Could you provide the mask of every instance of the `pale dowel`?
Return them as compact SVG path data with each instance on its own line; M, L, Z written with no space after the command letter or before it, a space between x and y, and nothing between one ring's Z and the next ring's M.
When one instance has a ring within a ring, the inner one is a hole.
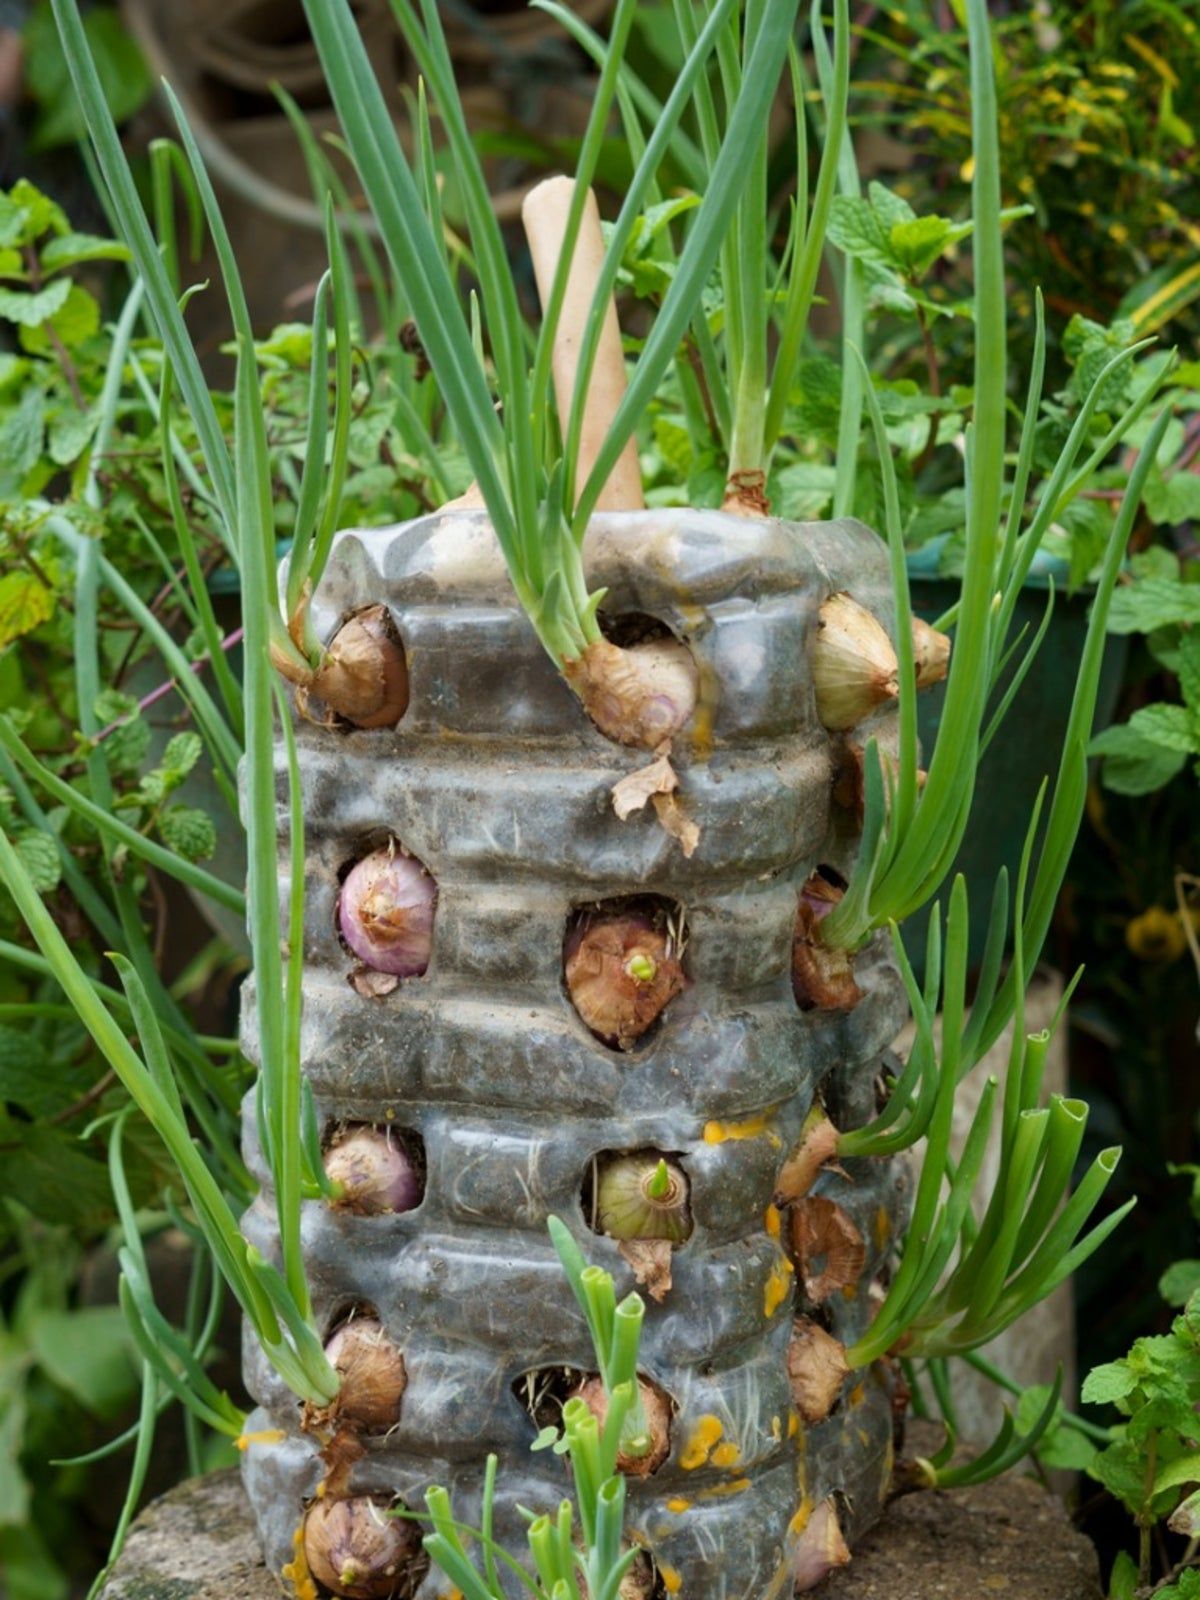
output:
M553 380L561 429L566 435L580 350L592 299L604 258L604 243L595 195L589 190L573 255L552 353ZM576 471L577 492L587 481L615 412L626 390L626 372L615 305L610 297L588 389ZM557 176L534 186L523 203L522 218L529 245L540 299L545 307L553 286L575 185L572 179ZM625 446L597 501L597 510L631 510L645 507L636 445L632 439Z

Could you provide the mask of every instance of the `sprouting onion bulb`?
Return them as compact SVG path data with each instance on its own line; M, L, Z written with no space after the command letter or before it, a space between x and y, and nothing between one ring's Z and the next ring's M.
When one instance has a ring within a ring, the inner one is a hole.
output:
M649 1477L667 1460L670 1449L671 1402L663 1390L654 1382L638 1377L639 1406L626 1419L616 1459L617 1469L627 1477ZM608 1398L601 1378L593 1375L574 1392L590 1409L602 1430L607 1419Z
M364 1215L410 1211L420 1204L424 1194L424 1180L421 1167L398 1132L394 1128L361 1124L351 1126L336 1136L324 1155L327 1176L340 1186L341 1193L334 1203L338 1208Z
M577 659L564 663L564 672L592 721L605 735L619 743L653 751L668 743L692 719L699 693L699 672L690 650L677 640L667 638L644 641L625 648L602 639L589 645Z
M395 727L407 709L409 701L409 676L403 645L386 606L373 604L355 613L341 625L315 667L306 670L295 658L280 651L273 654L274 663L284 676L297 685L297 704L307 716L309 703L314 698L325 708L327 723L339 719L357 728L368 730Z
M390 1498L377 1496L360 1496L343 1499L317 1499L308 1511L304 1526L304 1551L310 1573L334 1594L352 1600L410 1600L429 1568L429 1559L422 1547L419 1523L389 1514Z
M429 964L437 896L436 883L420 862L393 842L357 861L344 880L338 904L338 928L347 946L369 969L401 978L422 976Z
M818 718L826 729L842 731L855 726L888 701L898 696L898 662L890 638L873 614L842 591L831 595L820 608L817 632L812 651L812 672Z
M678 1245L688 1238L692 1230L688 1180L679 1165L652 1151L602 1158L598 1164L596 1187L596 1224L599 1231L617 1240L666 1240Z
M802 1010L852 1010L863 996L855 980L850 955L845 951L828 948L821 939L820 923L842 898L844 890L816 871L806 882L800 894L793 944L792 980L794 997Z
M649 1030L668 1004L686 986L682 966L669 934L641 912L603 914L578 921L569 933L565 947L565 978L569 996L586 1027L611 1048L628 1049Z
M358 1315L343 1323L333 1334L325 1346L326 1357L341 1380L336 1403L338 1420L371 1432L386 1432L398 1422L407 1379L404 1357L387 1335L380 1321L374 1316Z
M915 615L912 619L912 629L916 685L919 690L929 687L946 678L952 642L949 637Z

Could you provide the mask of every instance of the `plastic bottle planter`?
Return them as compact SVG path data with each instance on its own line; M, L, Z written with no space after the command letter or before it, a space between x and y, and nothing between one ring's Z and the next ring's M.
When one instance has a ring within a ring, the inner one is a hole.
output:
M789 982L798 890L818 864L849 871L856 825L831 804L835 745L817 720L808 660L821 603L844 589L888 623L890 598L884 546L856 522L794 525L685 510L600 514L589 531L589 581L608 590L607 616L654 616L690 645L702 671L702 706L672 755L702 839L689 860L649 810L620 822L610 804L613 782L650 758L615 745L592 727L521 616L483 513L441 513L401 527L341 535L316 605L322 637L360 606L388 605L409 657L411 703L394 733L298 729L308 847L303 1057L325 1125L361 1122L409 1130L423 1145L424 1199L404 1214L360 1215L309 1203L303 1235L317 1312L332 1329L351 1307L370 1306L404 1356L407 1380L398 1426L370 1440L350 1479L352 1493L399 1497L419 1511L427 1485L445 1483L464 1522L476 1522L486 1453L502 1458L496 1534L514 1552L526 1548L517 1506L552 1508L568 1488L562 1459L528 1451L536 1428L522 1400L529 1378L592 1366L589 1340L545 1231L548 1213L561 1215L625 1293L635 1282L614 1241L594 1233L582 1199L597 1155L651 1149L669 1152L690 1183L691 1234L673 1253L673 1288L647 1311L640 1368L671 1398L670 1454L654 1475L630 1480L628 1531L654 1555L658 1593L707 1600L763 1600L789 1592L795 1543L813 1507L832 1494L848 1537L876 1517L889 1475L893 1431L890 1378L883 1368L852 1376L828 1421L806 1430L792 1408L786 1358L794 1317L806 1309L771 1196L818 1090L840 1127L872 1116L879 1062L905 1017L901 984L878 944L855 958L863 1000L848 1014L798 1008ZM686 983L653 1030L627 1052L609 1048L585 1028L563 988L564 936L578 907L651 894L686 916ZM438 892L430 967L383 998L365 998L349 981L356 962L338 938L334 912L345 865L394 837L435 876ZM250 1427L284 1431L246 1449L244 1473L270 1567L283 1568L323 1469L298 1407L248 1341L245 1379L262 1408ZM903 1167L864 1161L817 1183L849 1213L867 1247L858 1287L833 1294L817 1315L847 1344L863 1330L906 1204ZM268 1255L275 1245L269 1195L246 1218L249 1236ZM245 1047L254 1055L253 991L244 1010ZM249 1113L248 1159L265 1180ZM423 1600L446 1589L433 1572L419 1587Z

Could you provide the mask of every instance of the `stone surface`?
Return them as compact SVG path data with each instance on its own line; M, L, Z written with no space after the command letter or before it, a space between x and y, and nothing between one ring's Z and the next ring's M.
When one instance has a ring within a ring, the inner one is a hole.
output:
M951 1493L916 1493L893 1502L882 1522L859 1542L852 1564L815 1592L818 1600L1064 1600L1100 1600L1097 1557L1088 1540L1073 1529L1062 1505L1029 1478L1011 1475L997 1483ZM149 1506L136 1521L123 1554L101 1594L100 1600L279 1600L280 1588L265 1566L256 1539L251 1512L236 1469L184 1483Z

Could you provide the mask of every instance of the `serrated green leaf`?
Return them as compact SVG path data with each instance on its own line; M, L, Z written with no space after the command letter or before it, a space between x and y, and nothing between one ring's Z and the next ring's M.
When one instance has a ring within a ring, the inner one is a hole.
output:
M33 573L19 570L10 572L0 579L0 650L44 623L54 614L56 600L54 593Z
M69 233L50 240L40 252L41 265L45 271L60 271L83 263L104 260L128 260L131 256L126 246L115 240L82 233Z
M1102 774L1102 785L1116 794L1139 795L1155 791L1176 777L1186 763L1186 755L1168 750L1148 740L1126 723L1106 730L1090 743L1089 754L1105 756Z
M158 820L159 831L166 845L187 860L195 862L208 858L215 852L217 842L215 825L207 813L199 809L183 806L172 806L162 813Z
M1158 1285L1160 1294L1169 1305L1183 1306L1200 1287L1200 1260L1186 1259L1174 1263L1161 1275Z
M1165 750L1179 752L1186 756L1200 750L1200 740L1195 722L1185 707L1161 702L1138 709L1130 719L1128 726L1141 737Z
M1177 471L1166 477L1159 475L1148 480L1144 495L1144 505L1149 518L1156 524L1174 526L1200 517L1200 474L1190 471Z
M69 291L61 308L38 326L22 327L19 337L23 349L32 354L47 354L53 347L52 336L69 350L75 349L96 333L100 325L100 312L98 302L88 291L66 279L58 279L57 283L68 283Z
M42 452L45 414L45 395L39 387L30 386L15 409L0 428L0 470L6 470L19 479L29 472L38 460Z
M1154 576L1145 578L1119 588L1114 592L1108 624L1109 631L1116 633L1150 632L1156 629L1177 624L1200 624L1200 584L1187 584L1180 580Z
M68 466L74 463L86 448L97 427L99 416L98 411L83 411L71 406L59 411L50 421L47 437L47 447L50 457L57 465Z
M0 318L27 328L35 327L46 321L64 306L73 286L68 278L60 278L37 291L27 291L0 287Z
M954 234L954 225L947 219L937 215L927 215L893 224L888 235L892 251L906 273L920 279L942 253Z
M46 834L32 829L17 834L13 841L16 850L29 874L35 888L39 894L48 894L58 887L61 876L61 861L56 841Z
M1081 1398L1085 1403L1098 1404L1110 1404L1131 1394L1138 1384L1138 1377L1128 1360L1123 1359L1093 1368L1085 1380L1081 1390Z
M1200 1452L1188 1452L1165 1465L1155 1476L1153 1492L1156 1496L1170 1489L1200 1482Z
M0 242L7 244L34 242L47 232L62 236L70 231L69 223L61 207L26 178L21 178L12 186L4 200L4 219ZM27 81L36 69L26 55L25 67ZM16 232L13 231L13 218L16 217ZM28 31L25 40L28 47Z
M163 769L169 773L176 782L182 781L192 770L200 758L203 750L203 743L199 735L193 731L185 731L172 736L164 750L160 764Z

